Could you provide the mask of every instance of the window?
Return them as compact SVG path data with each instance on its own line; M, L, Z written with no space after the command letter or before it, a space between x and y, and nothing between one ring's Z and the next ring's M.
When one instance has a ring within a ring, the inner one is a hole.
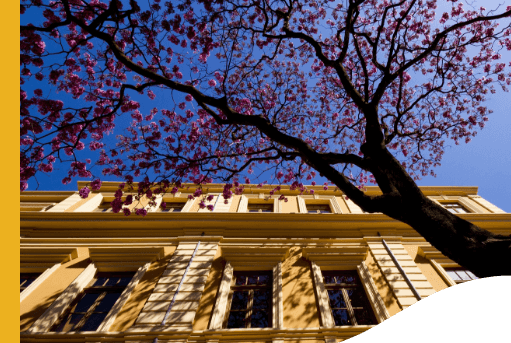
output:
M95 277L84 290L75 300L65 312L59 321L54 325L50 331L59 332L82 331L96 331L103 321L133 277L134 273L97 273Z
M187 202L167 202L165 208L161 207L160 207L158 212L181 212L183 209L186 203Z
M228 307L230 310L224 325L227 328L263 328L272 326L272 321L271 317L272 311L272 272L249 271L251 272L234 272L231 290L229 296Z
M309 213L319 213L317 214L324 213L332 213L332 211L329 204L307 204L306 206L308 214Z
M266 204L259 204L249 203L247 206L247 212L256 212L263 213L273 212L274 210L274 206L272 203Z
M108 212L112 212L112 207L110 202L102 202L95 210L94 208L94 212L104 212L104 213Z
M447 203L441 203L443 207L447 209L449 212L457 214L462 213L470 213L470 211L468 210L459 203L457 202L451 202Z
M469 281L478 279L478 277L468 270L459 268L444 268L447 273L452 279L456 284L463 283Z
M377 324L377 322L359 278L356 271L322 271L323 279L325 287L328 293L329 301L334 321L336 326L351 325L370 325Z
M42 274L40 273L21 273L20 276L20 293L24 291L29 286Z

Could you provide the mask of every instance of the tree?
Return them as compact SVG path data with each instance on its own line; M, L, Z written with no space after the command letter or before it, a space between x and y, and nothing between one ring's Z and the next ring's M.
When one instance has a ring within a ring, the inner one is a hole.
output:
M94 165L101 166L103 175L122 177L130 185L134 179L144 176L137 193L153 199L157 193L177 191L183 180L199 185L194 196L201 196L201 186L214 180L225 182L224 197L244 192L240 181L251 182L249 176L257 167L279 183L307 193L301 180L310 180L319 173L367 212L381 212L412 227L445 255L480 276L511 274L511 264L498 262L511 260L511 237L493 234L455 216L423 195L414 182L440 164L446 138L468 142L487 121L486 95L500 85L506 91L511 79L498 51L511 48L511 8L475 9L453 0L450 12L435 16L436 1L421 0L295 0L291 1L245 0L153 1L143 9L135 1L63 0L45 3L41 0L21 1L21 190L39 173L52 173L54 163L69 163L69 175L62 181L68 184L73 176L92 177L88 150L98 152ZM123 197L122 184L112 205L116 213L134 199ZM365 184L377 183L383 194L369 197L362 191ZM141 94L155 100L159 106L145 112ZM107 146L105 134L117 133L116 147ZM23 90L36 88L39 81L47 86L33 90L34 96ZM102 181L95 179L90 188L98 189ZM90 190L85 187L79 192L85 198Z

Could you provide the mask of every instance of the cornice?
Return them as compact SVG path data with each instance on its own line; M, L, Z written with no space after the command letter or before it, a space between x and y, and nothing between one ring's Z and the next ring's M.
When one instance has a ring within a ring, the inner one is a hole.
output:
M478 186L423 186L419 187L425 195L429 196L442 195L476 195L478 191ZM317 186L306 185L307 190L314 190L317 195L335 195L340 196L344 193L333 186L329 186L327 191L324 190L323 186ZM245 192L244 194L250 194L267 193L279 185L264 185L260 187L250 184L244 184ZM115 192L118 188L119 182L103 182L101 187L97 192ZM221 193L223 190L223 184L219 184L211 183L203 186L203 189L211 193ZM300 190L293 191L289 190L289 186L282 185L279 194L290 195L300 195ZM381 194L380 188L376 186L367 186L365 189L366 194L370 195ZM196 184L183 184L183 189L179 190L184 193L193 193L197 186ZM79 181L77 183L79 189L83 188L91 182ZM139 183L134 183L134 189L137 189Z

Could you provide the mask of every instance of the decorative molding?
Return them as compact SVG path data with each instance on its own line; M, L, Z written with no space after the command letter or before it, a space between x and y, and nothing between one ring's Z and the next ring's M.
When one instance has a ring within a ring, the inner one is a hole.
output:
M122 308L130 297L133 290L138 284L149 267L150 263L148 262L138 269L136 273L130 282L124 290L121 295L112 308L102 323L96 331L108 331L115 321L116 318Z
M264 270L271 266L271 268L280 262L284 261L287 257L289 253L289 247L286 246L282 247L266 247L259 244L257 245L251 245L250 247L244 246L237 246L221 245L223 258L231 264L234 268L244 268L247 270Z
M28 247L22 246L20 249L20 263L51 263L52 265L56 263L65 263L78 257L78 253L76 248L44 247Z
M332 315L329 303L329 298L328 293L324 285L323 280L322 274L320 268L314 261L310 261L314 280L315 290L318 301L322 326L330 328L335 326L334 319Z
M272 324L274 329L284 329L283 318L283 302L282 279L282 262L278 262L273 268L272 277L273 275L272 286L273 290L272 303Z
M482 206L492 213L507 213L501 209L478 195L468 195L469 198L474 201L481 206Z
M313 261L324 270L337 270L340 268L349 268L354 269L366 259L368 251L368 248L363 246L354 247L350 246L340 246L336 247L309 247L303 248L302 253L304 257L311 261Z
M352 199L347 198L347 196L343 196L343 200L347 203L346 204L350 211L350 213L358 214L362 214L364 213L362 209L351 200Z
M387 310L384 302L379 293L372 277L364 261L356 267L360 278L368 296L371 305L378 321L380 323L391 317Z
M52 304L34 323L27 331L29 333L47 332L77 296L90 282L93 278L97 270L94 264L90 263L82 272L64 291Z
M99 265L102 263L116 263L123 262L138 265L135 270L142 266L146 263L155 261L160 259L164 256L164 251L163 247L95 247L93 248L89 248L89 254L91 261Z
M82 199L77 192L76 194L73 194L50 209L46 212L63 212L75 204Z
M43 282L54 272L61 266L61 263L57 263L52 266L52 267L47 269L38 277L24 290L20 294L20 303L34 290Z
M223 324L225 316L227 310L226 306L227 306L230 289L231 284L233 276L233 268L228 260L225 265L216 301L209 327L209 329L222 329Z
M74 212L92 212L99 206L100 206L103 200L103 194L99 193L94 196L94 197L90 199L73 211Z

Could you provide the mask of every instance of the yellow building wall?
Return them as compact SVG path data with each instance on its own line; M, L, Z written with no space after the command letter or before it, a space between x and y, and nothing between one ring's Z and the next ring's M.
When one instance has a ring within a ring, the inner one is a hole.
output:
M210 272L206 281L206 285L199 303L193 325L193 330L207 330L208 328L210 319L213 312L217 294L221 282L224 266L221 254L221 247L219 247L214 258Z
M89 264L90 262L87 248L78 248L78 258L72 260L62 265L54 272L31 293L24 300L20 305L20 331L26 331L46 310L60 295L83 271Z
M423 274L433 287L436 292L448 288L449 286L442 278L434 268L428 259L422 256L418 255L418 245L404 245L404 247L408 253L412 258L419 268Z
M282 267L283 301L284 328L297 328L320 327L319 313L316 303L312 274L309 262L303 258L301 249L297 247L290 248L289 257L283 262Z
M177 247L174 246L170 247L165 247L164 249L165 257L152 263L133 291L130 297L118 314L115 321L110 328L109 331L114 332L122 332L133 326L147 300L152 293L158 281L168 265L169 261Z
M398 303L397 299L391 289L386 280L383 274L379 268L372 254L368 253L365 262L371 274L376 286L379 293L385 305L390 316L392 316L401 311L402 309Z

